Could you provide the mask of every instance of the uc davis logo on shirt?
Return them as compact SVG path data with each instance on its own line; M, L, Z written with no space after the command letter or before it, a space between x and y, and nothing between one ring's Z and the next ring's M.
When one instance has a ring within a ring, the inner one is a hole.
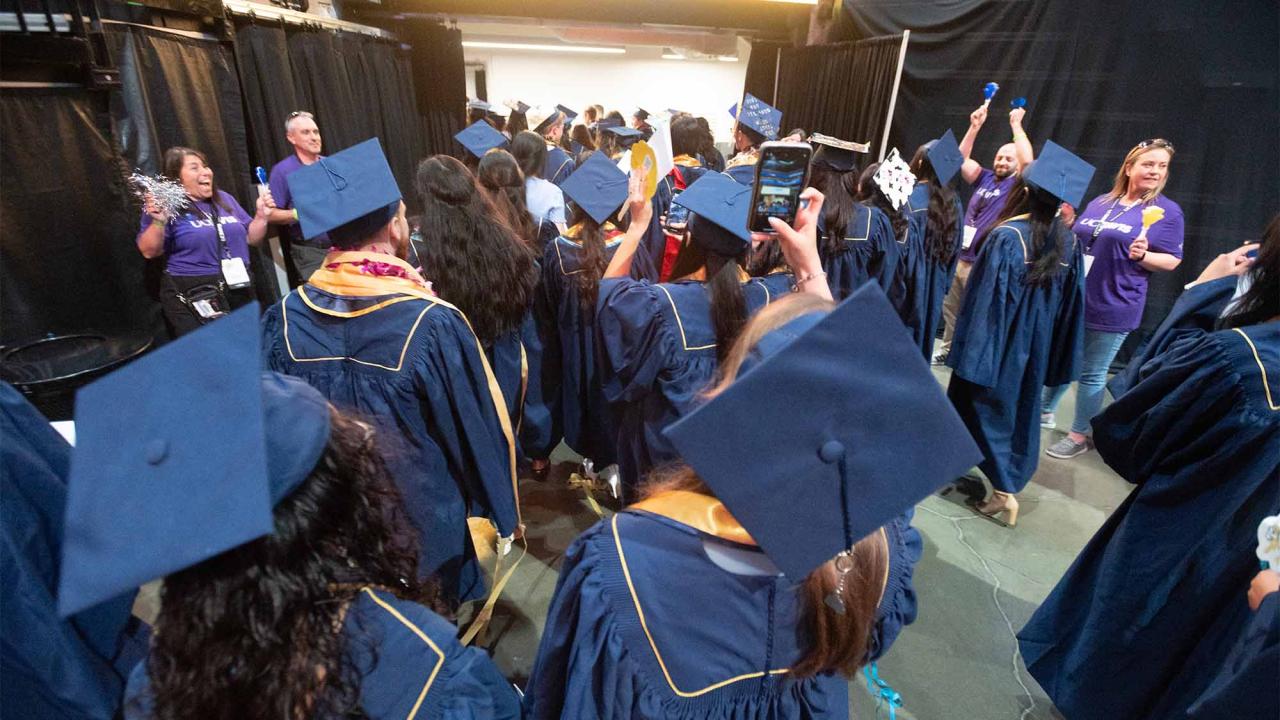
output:
M189 226L193 228L209 228L213 227L213 223L211 219L206 218L202 219L191 217L188 220ZM241 222L233 216L221 215L219 218L219 224L235 224Z
M1126 234L1133 233L1133 225L1120 223L1111 221L1101 223L1102 230L1119 230ZM1100 219L1094 218L1081 218L1078 223L1087 227L1097 228L1100 224Z

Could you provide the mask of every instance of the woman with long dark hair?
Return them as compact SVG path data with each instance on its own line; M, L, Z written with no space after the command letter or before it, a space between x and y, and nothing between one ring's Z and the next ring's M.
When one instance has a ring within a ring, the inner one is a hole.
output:
M588 459L608 478L614 476L617 440L603 391L596 356L596 310L601 280L613 256L628 234L644 235L652 205L636 195L637 203L628 203L626 222L616 221L615 214L630 197L628 177L602 155L594 153L561 186L572 201L571 228L547 246L541 262L541 281L533 308L542 344L543 393L559 426L556 432L572 450Z
M832 384L825 370L847 358L857 367L860 351L879 369L887 356L910 359L915 350L883 297L862 296L863 303L837 318L824 284L822 295L802 291L770 305L750 320L725 360L720 381L699 396L700 409L666 430L685 447L715 445L697 459L682 459L649 475L639 501L585 532L568 549L525 695L529 718L596 717L602 720L676 718L711 720L848 718L848 681L884 654L916 613L912 574L923 544L905 512L918 497L898 483L877 500L886 513L850 532L850 520L866 503L839 495L836 478L849 479L834 463L844 447L836 440L809 445L811 436L856 433L870 445L906 445L934 429L911 423L890 427L880 419L849 411L848 397L902 412L933 408L952 430L960 424L923 366L896 383L836 370L846 380ZM906 474L916 482L944 482L946 468L873 467L865 463L857 481L877 485L871 476ZM784 426L771 426L772 417L741 418L743 404L780 401L789 407ZM789 381L813 380L813 388L750 381L753 374L788 366ZM815 356L806 340L832 330L849 344L824 347L841 357ZM823 498L822 506L777 510L777 503L794 494ZM718 437L715 441L684 427L704 412L714 413L701 426ZM972 447L957 458L950 447L933 449L953 466L970 461ZM742 466L764 455L771 461L744 471ZM917 461L928 454L904 453Z
M538 393L530 394L529 378L539 376L539 345L531 310L539 274L534 253L500 218L500 214L467 168L448 155L436 155L419 163L415 183L422 207L421 240L418 250L423 274L441 298L463 312L485 350L507 405L523 451L529 458L542 459L553 449L550 416Z
M923 145L916 152L911 162L911 171L916 177L917 183L904 209L909 221L910 232L900 260L900 267L891 297L903 313L903 320L912 331L926 358L932 360L934 340L939 326L943 301L950 287L962 242L963 227L961 222L963 211L959 198L949 185L963 161L950 130L942 138Z
M249 246L259 244L266 235L269 213L275 207L269 192L258 199L255 216L250 217L231 195L217 188L205 153L186 147L172 147L165 151L162 163L164 177L182 185L188 197L188 207L173 217L148 199L136 240L139 251L147 259L164 258L165 268L160 289L161 306L171 337L178 337L199 327L219 313L224 313L253 301L254 297L248 270L250 266ZM239 263L243 277L228 277L223 262ZM200 302L216 296L210 304Z
M1094 169L1058 146L1048 143L1042 156L1028 168L1014 189L995 227L977 238L978 251L948 363L954 370L947 393L984 455L979 466L994 488L990 499L976 508L978 513L995 518L1003 515L1008 526L1015 525L1019 507L1015 496L1030 481L1039 460L1040 429L1037 420L1039 388L1068 381L1078 373L1082 354L1084 273L1081 247L1056 215L1061 202L1076 204ZM1065 190L1058 182L1060 175L1067 178Z
M493 149L482 156L478 165L477 178L481 186L504 220L516 233L519 238L537 254L541 253L548 242L558 234L554 224L545 218L540 222L529 212L526 202L526 186L523 173L514 157L507 150Z
M1132 386L1091 422L1098 453L1134 489L1080 554L1018 636L1027 667L1066 718L1089 720L1106 717L1147 718L1271 718L1280 712L1277 696L1253 689L1270 683L1276 674L1274 602L1268 639L1257 638L1253 670L1259 684L1236 684L1236 692L1214 698L1214 675L1244 672L1250 657L1230 654L1252 620L1245 590L1258 572L1259 524L1280 507L1280 393L1280 214L1269 223L1259 246L1252 243L1214 259L1190 289L1225 278L1247 277L1247 287L1214 327L1192 329L1142 365Z
M853 143L815 134L812 141L817 147L810 165L810 183L822 191L825 197L824 210L819 222L819 249L832 293L837 300L844 299L865 282L876 281L886 293L890 290L897 268L899 250L889 218L882 210L857 202L859 176Z
M511 154L517 162L524 178L525 188L525 199L528 210L540 227L545 223L549 222L562 232L566 227L566 208L563 193L560 188L541 176L546 162L546 144L540 136L531 132L523 132L514 136L511 145Z
M68 485L67 534L59 602L69 612L93 606L140 582L164 578L149 654L130 674L124 715L131 720L262 720L341 717L402 718L420 710L425 716L518 718L516 695L482 651L464 648L455 638L456 629L435 610L435 585L418 577L420 546L389 473L373 427L333 408L317 390L301 379L259 370L255 312L246 309L86 388L80 396L77 457ZM141 377L185 390L183 404L158 397L137 381ZM120 507L129 507L129 533L112 532ZM140 431L133 439L120 441L119 422Z
M604 391L612 409L617 435L618 462L624 487L631 493L649 470L676 457L673 449L660 431L690 410L698 393L708 385L750 316L773 300L789 292L793 285L823 280L821 268L796 268L797 278L785 272L755 278L746 273L752 257L751 238L746 226L750 190L721 174L708 173L674 201L693 212L670 282L658 283L628 277L637 247L628 238L614 254L600 287L597 313L597 346ZM816 236L816 222L822 195L810 189L814 202L799 215L797 227Z

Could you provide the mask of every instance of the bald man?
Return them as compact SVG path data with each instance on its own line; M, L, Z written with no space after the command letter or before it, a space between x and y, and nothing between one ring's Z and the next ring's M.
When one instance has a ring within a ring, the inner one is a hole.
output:
M964 219L963 245L951 287L943 303L943 313L946 326L942 344L937 355L933 359L935 364L946 364L953 336L958 312L962 306L970 272L977 255L978 246L977 239L995 225L1017 180L1020 170L1033 160L1032 146L1022 126L1025 109L1017 108L1011 111L1009 117L1012 141L1001 146L996 153L991 169L984 169L971 155L977 135L987 118L987 107L979 107L970 116L970 125L959 146L964 159L960 174L974 189Z

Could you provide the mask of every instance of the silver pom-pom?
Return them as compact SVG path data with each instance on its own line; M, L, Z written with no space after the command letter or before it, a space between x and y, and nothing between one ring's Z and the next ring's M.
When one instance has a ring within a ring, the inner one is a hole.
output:
M162 176L149 176L139 172L135 172L129 176L129 182L135 194L141 199L144 204L150 202L155 209L165 214L171 218L175 217L189 206L190 202L188 194L181 184Z

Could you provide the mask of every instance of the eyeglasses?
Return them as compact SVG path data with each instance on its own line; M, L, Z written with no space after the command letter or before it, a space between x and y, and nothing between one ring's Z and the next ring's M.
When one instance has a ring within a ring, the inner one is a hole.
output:
M298 117L302 117L314 119L314 117L312 113L305 111L293 111L288 115L288 119L293 119Z
M1144 140L1137 145L1137 149L1144 149L1150 147L1161 148L1169 150L1171 152L1176 152L1173 144L1166 140L1161 138L1154 138L1152 139Z

